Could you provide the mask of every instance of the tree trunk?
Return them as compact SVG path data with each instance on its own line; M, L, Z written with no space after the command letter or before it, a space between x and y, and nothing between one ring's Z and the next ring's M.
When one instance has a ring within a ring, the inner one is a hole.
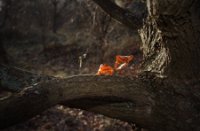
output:
M198 131L200 127L199 122L200 91L198 83L193 83L193 88L189 88L183 83L171 81L167 79L158 79L144 78L134 79L112 76L75 76L64 79L59 79L51 77L42 77L34 75L28 72L19 70L15 68L9 68L1 67L1 71L6 78L3 81L3 86L12 89L21 84L19 87L27 87L18 93L13 93L13 95L9 97L4 97L0 99L0 128L4 128L28 119L43 111L48 108L57 104L63 104L70 107L79 108L103 114L108 116L135 123L150 130L166 130L174 131L181 130L186 131L191 130ZM10 84L14 80L15 84Z
M198 0L190 0L192 1L184 0L180 1L176 0L172 2L168 2L167 0L147 0L148 13L149 15L147 19L146 23L140 33L143 43L142 48L144 53L145 61L143 66L145 71L155 72L161 76L166 76L172 79L192 80L194 81L200 79L200 60L199 62L200 55L199 50L200 52L200 16L200 11L199 7L200 3Z
M41 81L26 88L19 93L17 93L5 99L0 100L0 127L3 128L27 119L56 104L64 104L72 107L79 108L100 113L109 116L136 123L151 130L174 131L180 130L185 131L191 130L196 131L200 130L200 72L199 50L200 50L200 1L196 0L175 0L171 1L167 0L147 0L148 13L148 17L143 28L139 31L143 42L142 47L144 54L145 60L142 67L140 77L132 79L127 78L102 76L76 76L64 79L58 79L54 78L48 79L40 79ZM98 4L108 13L115 18L128 26L135 27L129 21L135 17L128 17L124 14L124 19L121 17L126 10L122 10L107 0L93 0ZM14 80L20 82L27 81L26 73L17 69L1 67L10 77L5 78L19 77L24 79ZM114 14L113 9L116 11L121 13ZM4 86L9 86L9 84L4 84ZM25 86L25 83L20 86Z

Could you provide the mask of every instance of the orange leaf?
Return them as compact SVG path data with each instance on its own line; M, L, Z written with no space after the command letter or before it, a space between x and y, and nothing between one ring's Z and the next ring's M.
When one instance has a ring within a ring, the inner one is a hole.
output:
M133 55L127 56L123 56L117 55L116 58L115 65L114 66L116 70L120 70L128 66L129 62L133 60L134 56L133 58Z
M113 75L114 71L112 67L106 64L101 64L98 70L97 75Z

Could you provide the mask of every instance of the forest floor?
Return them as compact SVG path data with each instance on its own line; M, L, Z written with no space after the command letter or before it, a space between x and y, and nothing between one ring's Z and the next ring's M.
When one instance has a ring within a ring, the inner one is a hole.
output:
M28 121L3 130L4 131L135 131L136 129L135 125L133 125L129 124L129 123L114 119L109 118L102 115L98 115L93 113L77 109L73 109L69 108L59 105L56 106L51 108L47 110L40 115L38 115L30 120L28 120Z

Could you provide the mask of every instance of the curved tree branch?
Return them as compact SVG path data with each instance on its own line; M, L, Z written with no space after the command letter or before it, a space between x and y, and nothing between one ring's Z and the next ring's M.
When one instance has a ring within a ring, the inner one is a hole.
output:
M22 83L21 86L27 87L9 97L4 97L4 99L0 99L0 128L4 128L9 126L26 120L57 104L63 104L70 107L79 108L103 114L108 116L135 123L143 127L153 130L157 129L174 131L179 130L199 129L199 114L200 96L195 92L200 92L198 88L187 88L188 86L183 83L160 79L147 79L143 78L137 79L133 79L114 76L98 76L90 75L74 76L63 79L60 79L52 77L41 77L36 75L32 75L28 72L14 68L0 68L1 75L7 73L3 80L1 76L1 84L8 78L11 83L11 80L19 81L9 86L20 85L17 83ZM33 79L38 78L39 83L30 81L31 77ZM14 79L16 75L20 79ZM8 84L5 83L4 86Z
M100 113L109 116L121 119L128 121L135 121L142 125L148 125L150 122L149 109L150 111L154 102L149 92L146 90L147 86L140 80L136 79L132 80L128 78L123 78L115 76L100 76L90 75L74 76L63 79L53 78L55 77L40 76L24 70L16 68L3 66L1 64L0 68L1 88L3 87L13 91L13 95L9 97L2 97L5 99L0 99L0 128L4 128L28 119L40 113L46 109L57 104L63 104L72 107L79 108Z
M145 87L140 80L135 80L134 81L124 78L115 77L83 76L75 76L64 79L60 79L44 80L39 83L26 88L20 92L15 94L9 98L4 100L0 101L0 127L3 128L27 119L32 117L50 107L56 104L65 104L73 107L77 107L98 112L100 108L111 107L106 109L99 112L109 116L115 116L122 119L132 121L135 117L136 121L142 122L148 120L148 116L147 112L149 107L153 104L153 100L148 92L144 90ZM117 108L116 113L109 113L109 110ZM128 112L125 114L121 111L123 110ZM137 109L137 113L132 113L132 112ZM124 107L117 106L115 105L124 105ZM137 114L144 114L139 117ZM81 101L85 101L83 105ZM131 116L126 116L129 114Z
M137 18L139 17L135 14L134 14L127 10L121 8L112 2L113 1L107 0L92 0L97 4L108 14L113 18L125 25L135 30L139 29L141 28L143 23L141 18Z

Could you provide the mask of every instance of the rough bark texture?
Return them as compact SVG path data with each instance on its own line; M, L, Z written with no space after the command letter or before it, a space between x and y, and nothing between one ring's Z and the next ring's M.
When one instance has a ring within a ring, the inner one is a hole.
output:
M64 104L71 107L79 108L103 114L112 117L131 122L134 122L143 127L153 130L169 130L173 131L180 130L199 130L199 111L200 101L198 83L192 83L194 88L188 88L189 85L177 81L177 82L166 79L155 79L147 78L132 79L119 77L115 76L111 77L107 76L75 76L64 79L59 79L51 77L42 77L34 75L31 75L31 73L12 68L7 68L1 67L5 74L9 75L8 79L3 79L9 81L3 85L11 88L16 84L10 85L8 84L18 75L18 79L14 81L23 84L20 86L25 86L26 88L21 90L19 93L13 93L13 95L0 100L0 127L4 128L11 125L30 118L50 107L57 104ZM39 78L38 83L32 82L37 78Z
M80 108L104 114L109 116L136 123L151 130L161 130L174 131L181 130L185 131L192 130L196 131L200 130L200 72L200 63L199 59L200 41L200 13L199 9L200 2L197 0L175 0L171 1L167 0L147 0L148 13L149 13L147 20L140 33L143 43L142 47L145 59L142 70L148 74L143 73L139 79L133 79L116 77L82 76L76 76L64 79L60 79L52 78L48 79L42 77L41 81L11 96L0 101L0 127L3 128L29 118L39 113L47 108L56 104L64 104L73 107ZM114 10L119 9L110 2L106 0L93 0L98 4L108 13L119 20L123 23L131 27L130 21L117 16L124 15L119 13L116 16ZM12 79L15 74L18 78L27 78L26 74L16 69L14 72L8 71L8 74ZM11 69L3 69L6 71ZM9 85L5 83L4 86ZM15 73L17 71L17 76Z
M199 6L200 2L197 0L190 0L192 1L184 0L181 1L177 0L173 1L163 0L152 0L154 1L147 0L148 13L149 15L146 23L140 33L143 43L142 48L144 53L145 61L144 66L144 70L148 71L155 72L162 76L167 76L171 78L193 80L200 78L200 60L199 62L200 55L199 51L200 47L200 40L199 36L200 26L200 20L199 16L200 16Z

